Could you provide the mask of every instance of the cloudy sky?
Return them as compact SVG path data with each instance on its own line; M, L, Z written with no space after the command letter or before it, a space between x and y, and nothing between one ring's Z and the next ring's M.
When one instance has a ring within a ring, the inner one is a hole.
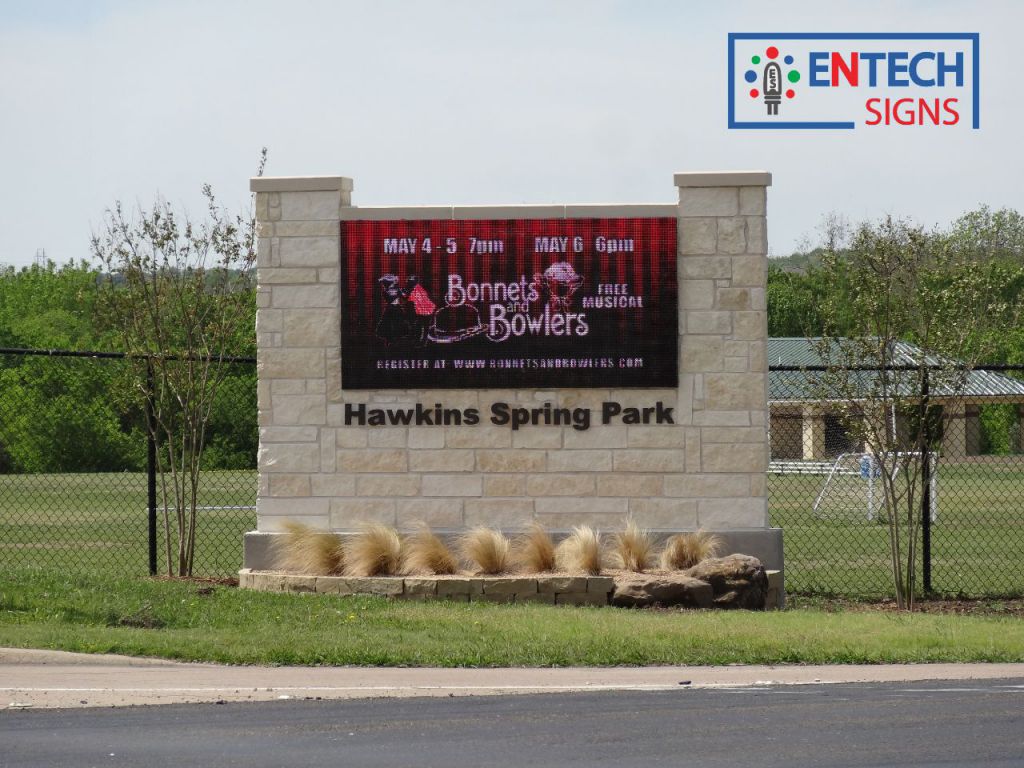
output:
M41 247L57 263L87 257L90 230L113 201L150 203L156 195L200 211L199 186L207 180L230 206L243 206L261 145L269 147L268 175L346 175L355 178L355 204L609 202L672 202L675 170L768 169L775 175L769 198L769 245L774 256L789 253L833 210L855 219L893 213L936 224L983 203L1024 210L1024 173L1021 44L1024 4L1017 2L710 2L598 0L509 0L505 1L181 0L0 0L0 140L3 180L0 184L0 263L27 265ZM729 131L726 126L726 35L733 31L978 32L981 36L981 130L899 127L833 131Z

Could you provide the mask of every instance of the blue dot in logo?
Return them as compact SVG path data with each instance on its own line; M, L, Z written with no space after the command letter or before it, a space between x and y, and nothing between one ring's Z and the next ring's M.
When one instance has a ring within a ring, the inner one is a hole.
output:
M790 65L792 64L794 60L793 56L789 55L788 55L783 58L785 59L784 60L785 64Z
M757 73L753 70L747 70L744 75L745 79L748 83L752 83L756 81L757 77Z

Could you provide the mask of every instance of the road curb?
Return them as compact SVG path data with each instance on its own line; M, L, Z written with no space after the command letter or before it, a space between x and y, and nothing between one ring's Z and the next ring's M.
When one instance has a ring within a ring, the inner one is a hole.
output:
M100 707L212 702L561 693L584 691L662 691L709 687L747 687L842 683L866 683L1024 678L1024 664L946 664L765 666L507 668L281 667L233 666L108 655L95 655L39 650L0 649L0 709Z

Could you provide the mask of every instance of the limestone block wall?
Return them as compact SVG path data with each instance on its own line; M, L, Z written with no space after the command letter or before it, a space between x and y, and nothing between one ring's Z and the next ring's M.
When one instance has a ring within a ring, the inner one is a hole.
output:
M352 180L343 177L253 178L260 229L258 265L259 451L258 531L275 532L286 518L340 531L353 530L360 521L380 521L404 528L423 520L436 529L457 530L480 524L516 531L535 519L556 531L584 523L615 530L628 514L643 526L659 530L765 531L767 524L766 193L771 177L767 172L677 173L678 205L458 207L352 207ZM340 370L339 219L460 219L674 215L678 217L679 385L671 390L622 389L342 391ZM412 406L419 402L488 411L492 402L598 408L606 400L640 408L660 401L674 409L675 425L635 426L594 424L587 432L557 426L527 426L517 431L488 424L452 427L361 427L344 425L344 405L351 402Z

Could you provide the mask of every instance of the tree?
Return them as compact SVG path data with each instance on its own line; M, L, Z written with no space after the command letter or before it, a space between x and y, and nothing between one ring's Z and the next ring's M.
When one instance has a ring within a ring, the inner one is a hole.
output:
M144 449L137 447L142 434L139 408L123 410L123 367L119 361L10 355L0 356L0 472L120 471L140 468L139 461L144 461ZM97 334L93 322L98 272L86 263L68 263L59 269L51 262L44 266L0 268L0 346L44 350L91 350L108 346Z
M207 203L206 219L198 223L160 199L147 211L139 208L128 214L119 202L105 212L100 230L92 239L92 253L105 270L98 309L101 319L118 334L131 365L133 390L147 412L147 428L158 445L157 462L168 575L190 576L195 558L202 453L207 443L207 429L220 387L230 371L224 360L238 353L243 340L251 337L252 289L256 251L256 226L254 214L230 215L219 206L209 184L201 188ZM261 172L267 155L264 150L259 168Z
M836 212L823 217L817 228L821 243L815 246L805 243L804 248L788 257L772 259L768 271L767 285L768 335L774 337L820 336L825 324L822 309L832 300L830 320L840 333L850 326L849 309L841 299L848 291L843 281L845 276L823 268L823 259L839 250L849 235L850 227L846 219Z
M826 332L816 344L827 370L815 386L817 398L835 402L850 433L862 440L876 465L886 504L892 577L899 607L913 610L922 497L941 432L938 407L954 408L961 402L971 367L988 354L997 329L1015 326L1020 300L1008 300L1001 290L1007 275L998 261L973 259L948 233L926 231L907 222L887 218L875 224L862 224L844 241L833 242L823 255L823 273L829 284L845 286L845 295L833 293L823 308Z
M0 359L0 472L142 471L146 463L144 413L134 393L127 367L122 361L57 357L2 355ZM103 276L94 264L69 262L59 268L51 262L46 266L0 267L0 346L44 350L106 350L121 349L120 334L102 327L95 306L101 294L95 289ZM213 436L204 449L203 469L254 469L258 434L255 395L255 373L251 364L229 366L229 373L219 389L207 431ZM237 355L255 354L254 297L245 300L250 316L241 326L242 335L232 347Z
M834 290L834 286L827 283L821 267L809 266L802 272L786 270L770 262L767 283L768 335L772 337L818 336L823 323L821 311L826 299Z
M970 252L978 261L996 258L1012 259L1018 262L1024 259L1024 216L1014 210L1005 208L994 211L987 206L983 205L976 210L965 213L953 223L949 236L952 245L962 252Z
M26 473L84 471L108 472L139 468L145 457L139 439L143 434L126 425L116 405L122 370L118 361L39 357L15 358L19 364L0 368L0 446L5 457L0 462L0 472Z
M51 261L46 267L32 266L16 270L12 267L0 268L0 346L45 349L92 349L103 346L95 332L92 315L96 294L97 271L84 262L79 264L69 263L58 269Z

